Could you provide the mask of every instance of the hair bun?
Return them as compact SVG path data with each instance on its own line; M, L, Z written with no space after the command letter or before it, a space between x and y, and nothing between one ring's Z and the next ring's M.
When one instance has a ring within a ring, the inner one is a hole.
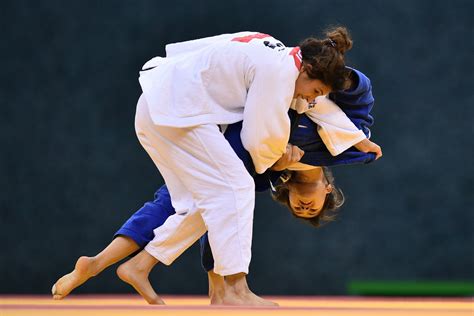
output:
M300 49L303 63L305 67L307 75L312 79L319 79L325 84L331 87L332 92L346 89L348 82L348 77L351 71L345 67L344 53L352 48L352 42L348 30L344 27L340 26L328 29L325 33L327 37L321 40L316 38L311 37L304 40L300 45Z
M345 27L336 27L328 29L325 33L328 38L327 43L332 46L340 53L343 54L352 48L353 42L350 35L348 31Z

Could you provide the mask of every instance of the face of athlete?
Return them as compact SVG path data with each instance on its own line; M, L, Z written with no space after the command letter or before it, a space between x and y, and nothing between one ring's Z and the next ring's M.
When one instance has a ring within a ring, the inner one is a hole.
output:
M294 214L299 217L306 218L311 218L317 216L321 210L325 201L326 197L332 190L332 186L327 181L325 177L322 179L312 183L294 181L292 180L288 181L289 199L290 205Z
M318 79L313 79L308 76L304 65L300 68L300 73L296 81L295 86L294 98L300 98L304 99L308 102L310 102L319 96L326 95L331 92L331 88Z

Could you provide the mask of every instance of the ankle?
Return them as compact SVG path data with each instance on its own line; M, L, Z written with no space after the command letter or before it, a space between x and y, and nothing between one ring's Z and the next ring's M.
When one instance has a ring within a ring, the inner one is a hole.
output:
M245 282L245 273L237 273L239 274L228 275L224 277L225 282L230 285L232 285L232 286L243 282L244 280Z
M86 257L89 259L89 263L88 267L89 273L91 276L95 276L99 274L107 267L100 258L101 257L95 256L93 257Z
M209 297L217 296L221 296L224 292L225 288L225 284L224 277L221 276L217 274L212 271L208 272L209 292Z
M248 292L250 291L246 281L246 276L243 272L238 274L233 275L229 276L226 276L225 279L226 290L231 290L236 293L243 293Z

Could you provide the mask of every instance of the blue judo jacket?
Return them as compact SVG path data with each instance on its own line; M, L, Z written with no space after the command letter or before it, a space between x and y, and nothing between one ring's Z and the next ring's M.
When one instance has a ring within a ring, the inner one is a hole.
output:
M303 149L305 153L300 162L316 166L331 166L352 164L369 163L375 160L375 153L363 153L352 147L337 156L332 156L325 146L317 132L317 125L304 114L299 114L291 109L289 113L292 125L290 136L290 143ZM163 224L167 218L175 213L167 187L164 185L155 192L155 199L147 203L130 217L124 225L116 232L115 236L125 236L134 240L139 246L143 247L154 238L153 230ZM329 98L335 102L346 114L353 123L369 137L371 127L374 121L370 113L374 103L370 81L364 74L352 68L356 83L355 88L330 94ZM268 171L263 174L256 174L250 154L244 149L240 136L240 132L242 128L242 121L228 126L224 134L226 138L249 172L254 178L256 186L256 191L266 191L271 187L270 182L277 185L282 172ZM206 234L200 239L202 264L206 271L212 270L214 263L210 246Z

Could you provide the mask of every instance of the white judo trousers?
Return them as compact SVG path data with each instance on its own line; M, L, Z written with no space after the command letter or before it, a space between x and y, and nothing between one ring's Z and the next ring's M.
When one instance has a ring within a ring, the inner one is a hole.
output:
M135 123L136 132L140 142L158 168L168 187L176 214L169 217L163 225L155 230L155 239L144 249L162 262L169 265L208 230L210 243L215 260L215 272L221 275L229 275L243 272L247 274L251 256L251 248L253 217L255 194L254 181L219 129L216 124L206 124L185 128L179 128L155 125L151 118L146 100L142 95L138 102Z

